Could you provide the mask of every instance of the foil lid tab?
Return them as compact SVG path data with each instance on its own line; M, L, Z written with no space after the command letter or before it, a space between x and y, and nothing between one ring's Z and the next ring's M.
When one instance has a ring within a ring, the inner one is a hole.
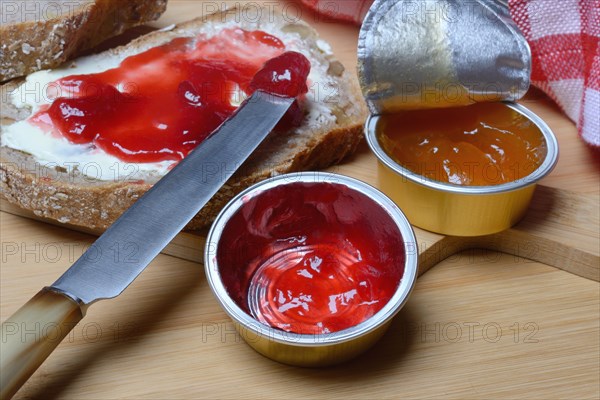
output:
M358 74L363 93L371 111L376 114L389 113L409 109L438 108L461 106L487 101L517 100L524 96L530 86L531 64L531 51L526 40L510 17L507 7L493 0L376 0L366 17L361 29L358 48Z

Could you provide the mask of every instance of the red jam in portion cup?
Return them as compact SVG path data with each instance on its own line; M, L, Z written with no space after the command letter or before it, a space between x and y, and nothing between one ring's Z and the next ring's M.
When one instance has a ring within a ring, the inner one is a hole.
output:
M224 229L218 248L217 257L223 283L232 299L246 312L262 323L289 332L304 334L321 334L335 332L352 327L368 319L384 307L396 291L404 272L405 248L400 230L389 214L372 199L344 185L328 183L302 183L298 182L275 187L250 198L232 217Z

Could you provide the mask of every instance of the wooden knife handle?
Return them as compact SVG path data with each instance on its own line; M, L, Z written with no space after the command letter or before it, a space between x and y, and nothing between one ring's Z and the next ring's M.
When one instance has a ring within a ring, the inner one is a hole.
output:
M35 371L83 317L83 312L78 303L67 296L45 287L3 323L1 327L0 358L0 399L10 399Z

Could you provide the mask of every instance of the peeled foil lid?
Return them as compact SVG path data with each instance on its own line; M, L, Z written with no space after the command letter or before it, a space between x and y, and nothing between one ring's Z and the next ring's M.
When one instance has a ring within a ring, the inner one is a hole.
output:
M530 86L531 64L531 51L526 40L510 17L507 7L493 0L376 0L367 14L361 29L358 48L358 74L363 93L371 111L376 114L391 113L409 109L439 108L469 105L478 102L515 101L524 96Z

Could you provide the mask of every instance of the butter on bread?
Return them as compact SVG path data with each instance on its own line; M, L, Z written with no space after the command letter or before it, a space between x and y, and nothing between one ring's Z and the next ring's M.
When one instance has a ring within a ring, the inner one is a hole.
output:
M71 59L83 51L91 48L108 38L120 34L128 28L150 21L156 20L166 10L167 0L47 0L18 0L2 2L0 17L0 82L26 75L39 70L57 67L67 60Z
M256 182L284 173L320 169L337 163L354 151L361 140L366 111L355 73L347 70L335 59L328 46L309 25L301 21L289 21L264 13L267 19L250 21L236 20L235 13L230 10L183 23L145 35L124 46L91 57L122 59L181 37L194 37L234 26L249 30L262 30L278 37L293 50L302 52L310 60L313 67L312 77L313 87L306 102L307 114L301 126L292 130L271 135L188 225L187 229L200 229L208 226L227 202L235 195ZM4 145L0 149L0 187L5 198L10 202L33 212L37 215L94 229L105 229L161 177L149 174L137 176L135 180L126 179L104 180L91 179L78 169L67 169L62 165L49 164L27 153ZM0 116L15 121L26 119L32 112L32 106L14 101L26 81L18 80L0 88L3 92ZM78 74L78 60L65 64L70 74ZM4 136L8 124L4 126L0 135Z

